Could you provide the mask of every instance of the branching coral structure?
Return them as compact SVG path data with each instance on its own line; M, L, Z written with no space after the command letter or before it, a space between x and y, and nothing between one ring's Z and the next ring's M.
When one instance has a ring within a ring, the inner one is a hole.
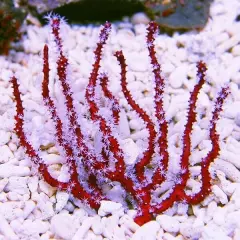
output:
M167 194L160 195L157 191L168 179L169 166L168 133L168 123L166 119L163 100L165 84L161 71L161 66L157 60L154 43L158 28L156 23L150 22L147 28L146 42L153 75L155 116L150 116L133 98L128 88L127 77L127 67L123 51L117 51L115 55L120 67L121 88L125 98L132 109L144 123L148 132L147 147L138 157L135 164L126 164L126 155L120 143L120 137L116 130L119 123L120 105L117 99L109 89L109 84L108 74L100 72L101 68L100 64L103 48L110 34L111 26L108 22L102 27L94 54L95 58L87 87L86 88L85 97L89 112L90 119L99 129L101 139L100 150L96 150L80 123L79 118L84 117L77 114L72 92L69 81L68 69L69 61L63 49L63 41L60 34L62 18L52 15L49 19L52 32L57 51L57 75L62 86L63 96L65 100L65 120L60 118L54 99L50 96L49 81L50 77L49 56L49 47L45 45L43 51L43 71L42 94L45 105L49 112L55 127L55 137L57 144L63 151L68 166L69 178L66 182L60 181L52 176L48 167L28 140L24 128L24 110L18 83L15 75L11 79L16 105L15 130L21 145L31 160L38 168L39 173L47 183L58 189L67 191L87 205L94 209L98 209L102 200L108 200L102 188L103 183L110 184L118 181L125 190L125 197L133 202L133 206L138 210L134 221L141 225L153 219L156 215L172 207L174 203L181 202L189 204L198 204L211 192L211 178L209 170L210 165L216 158L220 152L219 139L216 129L217 122L225 100L229 92L228 87L223 87L216 98L209 127L209 134L212 145L211 151L201 160L201 187L198 193L186 194L186 187L187 181L190 177L189 160L191 153L191 136L193 125L196 121L196 106L199 93L205 81L207 68L205 63L201 61L197 63L197 82L190 96L187 113L187 119L182 138L182 152L180 156L180 170L172 188L167 190ZM100 88L103 99L108 100L111 118L104 116L98 96ZM63 125L67 121L67 128Z

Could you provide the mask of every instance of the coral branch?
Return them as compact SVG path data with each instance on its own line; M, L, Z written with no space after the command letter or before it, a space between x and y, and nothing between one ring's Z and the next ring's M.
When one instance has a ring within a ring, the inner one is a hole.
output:
M117 100L113 95L108 88L108 84L109 80L106 74L102 74L99 78L100 80L100 84L102 88L104 96L111 102L112 118L113 116L114 124L118 125L117 124L119 123L120 113L120 108L119 104Z
M211 189L211 179L209 171L209 167L212 162L216 159L219 154L220 150L219 141L219 136L217 133L216 128L217 120L219 119L219 115L222 110L223 104L229 93L229 88L227 87L223 87L225 88L222 88L216 100L210 123L210 139L212 143L212 148L204 159L202 159L201 164L201 168L202 184L201 188L199 192L193 196L188 197L188 203L195 204L199 203L200 202L210 193Z
M157 120L158 138L157 140L159 148L160 158L159 166L156 170L153 179L153 185L157 186L157 184L161 184L165 179L166 174L168 169L169 156L168 151L168 139L167 141L168 133L168 125L165 116L165 112L163 106L164 83L164 80L161 75L161 67L156 57L156 53L154 49L154 45L155 37L158 31L158 25L154 22L150 22L147 28L147 46L154 76L155 90L154 100L155 110L155 115Z
M209 133L212 144L212 148L207 155L201 162L202 185L200 191L193 195L187 195L185 191L187 181L190 177L189 166L189 160L191 153L191 136L193 125L196 121L196 110L198 95L205 81L206 64L200 61L197 65L197 82L190 96L185 126L182 139L182 152L180 156L180 168L177 181L174 182L169 194L158 200L157 188L163 186L169 179L169 165L168 134L168 123L166 119L163 100L165 84L161 71L161 67L157 60L154 43L158 28L156 23L150 22L147 28L147 35L146 39L153 76L155 121L136 102L129 91L126 77L127 73L127 65L122 51L117 51L115 55L121 68L120 76L122 92L128 103L144 123L149 134L147 141L148 146L138 158L135 164L130 165L126 163L126 155L123 150L115 125L119 125L120 104L108 87L109 78L106 74L100 74L100 65L103 49L109 36L111 25L107 22L101 30L98 43L94 52L95 57L85 94L86 101L89 109L90 121L98 127L101 140L98 149L94 149L92 142L84 131L84 127L77 121L82 116L78 116L75 109L73 96L70 84L68 70L69 66L68 59L63 50L63 42L61 36L61 29L62 19L55 15L50 15L49 20L52 32L57 49L57 75L62 87L66 111L64 118L60 119L54 100L50 97L49 82L49 47L45 45L43 51L43 71L42 94L44 103L48 110L55 127L55 135L56 141L63 151L69 170L70 179L66 182L59 181L51 176L47 166L42 160L27 139L23 129L24 121L24 112L17 79L13 76L11 81L16 102L15 131L22 146L34 164L38 165L38 170L46 182L59 189L69 191L72 195L88 204L93 208L98 209L101 199L107 199L102 192L101 183L116 184L112 182L118 181L126 191L127 198L131 199L137 212L135 222L141 225L149 221L156 215L172 207L174 203L184 201L190 204L199 204L211 191L211 177L209 171L210 164L214 161L220 152L219 139L216 129L216 125L225 100L229 92L228 87L222 88L216 100L210 123ZM106 104L110 109L111 119L103 114L97 90L100 84ZM151 161L154 155L157 159L156 169L151 170L150 174L146 170L148 166L153 166Z
M127 87L126 72L126 68L127 66L122 51L119 51L115 53L115 55L121 67L121 83L122 91L128 103L132 108L139 116L143 121L149 133L148 142L148 148L143 153L143 155L136 164L135 166L137 178L141 181L145 180L144 171L146 165L148 165L151 160L152 156L154 152L154 144L156 136L156 132L154 128L154 124L153 122L147 114L135 101L132 97L130 92Z

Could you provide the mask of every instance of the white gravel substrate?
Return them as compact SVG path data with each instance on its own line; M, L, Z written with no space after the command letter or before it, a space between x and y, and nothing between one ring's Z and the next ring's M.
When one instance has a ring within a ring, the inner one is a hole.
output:
M152 221L141 227L133 222L134 210L124 211L121 203L103 202L97 214L83 207L81 203L71 198L68 193L57 191L38 178L36 170L24 153L13 130L15 108L9 79L15 73L21 85L26 113L25 128L32 143L36 149L41 145L45 150L40 153L44 161L51 165L52 173L64 180L67 171L63 160L53 143L53 125L49 119L41 97L42 67L42 46L49 41L50 28L46 27L29 26L21 44L25 51L11 51L8 57L0 56L0 239L85 239L92 240L111 239L118 240L131 239L198 240L240 240L240 65L240 21L236 21L240 8L240 0L215 0L211 7L211 16L208 24L201 32L193 31L183 34L176 33L171 37L160 34L156 40L156 51L166 79L165 107L168 120L173 119L169 125L169 148L172 172L181 150L179 146L184 124L189 94L196 82L196 63L199 59L206 61L208 67L207 80L199 97L197 111L202 114L194 126L192 141L191 172L193 176L199 175L199 162L211 146L208 137L208 125L213 105L213 100L219 90L225 83L229 83L231 92L225 104L218 126L221 142L221 154L211 166L212 182L212 194L204 200L202 204L195 206L175 205L164 214L157 216L156 221ZM127 22L114 25L104 51L102 66L109 74L111 91L120 99L120 103L125 109L121 115L120 129L121 137L136 151L129 154L129 162L134 162L136 154L142 151L143 140L147 137L144 127L130 109L120 90L119 77L120 69L113 53L117 50L123 50L128 66L128 76L129 87L135 99L149 114L153 113L152 75L145 40L145 24L133 25ZM69 55L71 66L71 78L75 101L84 102L84 89L87 83L93 61L93 52L98 38L99 28L91 26L65 26L64 48ZM61 108L62 96L59 84L52 81L52 90ZM197 192L201 181L196 177L188 182L188 187ZM118 198L119 188L116 184L108 193ZM134 23L147 20L137 15L133 19ZM51 80L56 76L56 68L52 67ZM78 111L84 113L87 109L81 106ZM51 63L53 67L55 59L51 52ZM94 136L91 124L88 131Z

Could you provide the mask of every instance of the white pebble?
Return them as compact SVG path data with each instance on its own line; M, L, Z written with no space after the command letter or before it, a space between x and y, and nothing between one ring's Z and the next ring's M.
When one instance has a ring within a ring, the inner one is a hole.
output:
M1 164L0 167L0 177L2 178L14 176L29 176L30 174L30 169L27 167L20 166L16 166L8 164Z
M23 216L25 220L34 209L36 205L34 201L30 200L28 201L26 201L25 204L23 211Z
M14 156L12 152L7 145L2 145L4 146L0 146L0 163L5 163L9 161L10 159L14 158Z
M50 197L56 192L56 188L55 188L51 186L43 180L40 180L39 183L39 187L41 190L43 192L49 196Z
M181 65L183 66L178 67L171 73L169 77L169 81L170 85L174 88L180 88L182 85L184 80L187 79L187 69L185 65Z
M118 211L122 208L122 204L110 201L107 201L103 200L102 202L101 200L101 205L98 211L99 216L105 216L109 214L113 214Z
M137 229L137 230L133 235L131 239L132 240L146 239L149 240L155 240L156 238L157 233L160 227L159 225L160 224L155 221L151 221L145 224L141 227Z
M95 234L98 235L102 234L103 228L101 221L101 220L100 216L97 215L93 217L92 222L92 229Z
M0 146L3 145L7 144L9 142L11 135L11 133L9 132L5 132L7 131L0 130Z
M29 189L32 193L37 191L38 185L38 177L36 176L32 176L34 177L29 178L28 183L28 187Z
M130 138L128 138L122 141L122 146L124 153L125 157L124 160L127 165L131 165L135 163L140 152L140 150L136 143Z
M15 192L22 195L29 193L28 187L27 185L28 177L10 177L9 180L7 187L6 185L6 190L11 192Z
M69 198L69 194L65 192L61 191L57 191L56 198L57 202L56 204L56 208L55 208L57 212L61 211L65 206L67 203Z
M4 178L0 180L0 192L2 192L5 187L6 186L8 182L8 178Z
M132 16L131 21L133 24L148 24L150 20L146 14L142 12L138 12L140 13L136 13Z
M119 134L120 134L122 138L128 138L130 135L130 129L126 113L124 112L126 111L121 111L119 115L120 119L119 120Z
M45 163L45 164L49 165L54 164L62 164L66 162L66 158L63 157L59 155L53 154L48 154L42 157L42 158Z
M177 220L173 217L166 215L158 215L156 219L157 221L160 225L165 231L170 232L177 233L179 230L179 224L178 220Z
M22 217L23 213L22 209L24 205L23 202L17 201L9 201L0 204L0 214L2 214L4 218L6 218L8 220L12 220L19 217Z
M53 207L53 203L48 200L41 197L40 196L38 200L38 205L37 205L40 210L41 210L42 214L42 219L47 219L53 216L54 216L55 213ZM41 196L41 192L40 195Z
M53 216L51 220L51 231L59 237L67 240L68 239L74 239L73 237L76 231L77 226L75 226L73 219L74 219L71 215L67 214L58 214L54 216ZM82 238L77 238L80 239Z
M214 163L213 165L216 170L220 170L231 180L235 182L240 182L240 173L236 167L232 164L223 160L219 159L217 159Z
M230 118L232 119L236 118L238 113L239 113L240 105L240 101L236 101L226 106L226 109L224 111L224 116L228 117L226 118Z
M236 125L240 127L240 112L238 112L235 117L235 121Z
M88 217L90 218L85 219L82 224L78 229L74 236L73 236L72 240L86 239L85 238L85 236L90 228L91 228L92 224L93 217L92 219L92 217Z
M11 227L8 223L6 219L0 214L0 233L4 235L3 236L10 240L18 239L17 235L14 232Z

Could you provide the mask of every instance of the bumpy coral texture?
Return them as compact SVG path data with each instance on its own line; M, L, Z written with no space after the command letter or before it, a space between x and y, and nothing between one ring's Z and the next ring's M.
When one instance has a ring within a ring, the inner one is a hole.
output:
M39 173L47 183L58 189L67 191L92 208L98 209L102 200L107 200L101 187L102 183L109 184L118 181L125 190L126 199L131 199L137 211L135 222L141 225L151 220L156 215L172 207L174 203L179 202L190 204L198 204L210 193L211 181L209 167L219 154L219 136L216 131L216 126L219 115L222 110L223 103L229 92L228 87L222 88L216 99L209 126L209 132L212 148L207 155L201 162L201 178L202 184L199 192L191 195L186 193L186 184L190 176L189 165L189 160L191 153L191 134L196 117L196 104L199 93L205 81L206 65L203 61L197 62L197 82L190 96L188 104L187 119L182 138L182 153L180 157L180 170L171 190L161 198L156 190L168 180L169 164L168 137L168 123L165 117L165 111L163 106L164 82L161 72L161 67L157 59L154 47L155 37L158 31L157 23L150 22L147 28L146 45L149 53L150 63L152 67L154 90L154 102L155 116L151 117L137 103L133 98L128 88L126 71L127 67L123 52L118 50L115 55L120 67L120 77L122 91L129 105L144 123L148 132L147 147L138 158L135 165L126 165L125 160L126 155L120 144L119 136L116 132L116 127L119 123L119 114L121 109L118 101L108 88L108 77L106 73L100 73L100 63L103 48L110 34L111 26L108 22L101 29L98 42L94 53L95 59L86 89L85 96L91 120L99 129L101 140L101 150L96 151L92 143L78 120L85 116L78 116L74 107L74 101L68 79L67 71L69 63L68 59L63 50L63 41L60 36L61 25L63 20L57 16L51 16L49 21L58 53L57 62L57 74L62 87L66 111L65 119L60 119L54 100L50 95L49 84L49 47L45 45L43 51L43 69L42 96L45 104L55 125L55 138L57 143L64 151L70 176L67 182L62 182L52 177L48 167L28 140L24 131L24 110L16 77L12 77L13 92L16 102L15 131L20 141L20 145L25 149L27 155L38 168ZM101 107L97 94L100 87L102 97L109 102L111 117L102 116ZM62 120L67 121L67 134Z

